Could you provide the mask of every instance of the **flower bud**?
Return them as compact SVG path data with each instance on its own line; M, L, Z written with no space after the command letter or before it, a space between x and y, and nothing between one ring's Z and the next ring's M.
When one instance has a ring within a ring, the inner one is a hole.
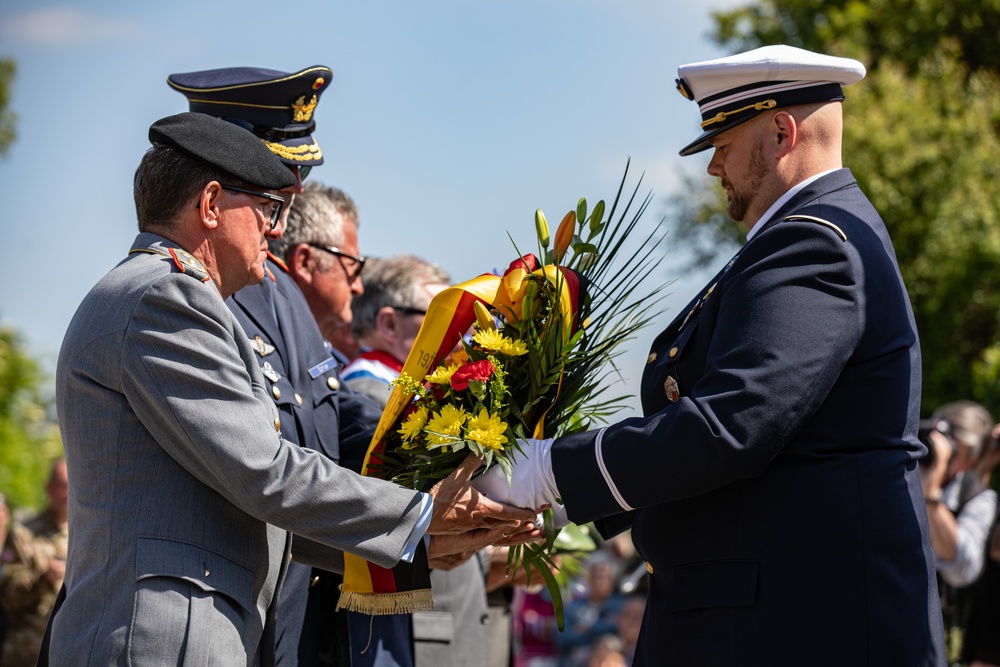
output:
M542 248L548 248L550 240L549 230L545 216L541 209L536 209L535 217L536 231L538 238Z
M581 272L585 272L597 264L597 255L593 252L586 252L579 255L577 262L576 269Z
M588 208L586 198L581 198L578 202L576 212L577 216L577 220L581 222L581 225L587 218L587 212Z
M554 243L553 254L553 259L557 264L568 249L572 241L576 227L576 212L571 210L565 216L557 229Z
M533 280L528 280L525 289L523 300L521 302L521 319L528 319L532 316L534 307L534 302L539 292L538 284Z
M605 204L603 200L600 200L595 206L591 215L590 224L591 235L598 233L602 227L601 223L605 209Z
M481 301L475 301L473 306L477 322L480 330L483 331L489 331L495 329L495 326L493 318L489 311Z

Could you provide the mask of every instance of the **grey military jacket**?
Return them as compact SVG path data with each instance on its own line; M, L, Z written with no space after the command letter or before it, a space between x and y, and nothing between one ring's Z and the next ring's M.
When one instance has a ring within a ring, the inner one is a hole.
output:
M418 518L420 499L417 493L343 469L322 455L282 440L277 410L269 397L251 343L198 263L165 238L140 233L129 256L103 278L84 299L66 333L57 368L57 407L70 478L68 559L65 602L52 621L49 655L52 665L192 664L243 665L270 661L269 634L278 587L290 557L331 570L342 570L342 551L350 551L387 568L397 563Z

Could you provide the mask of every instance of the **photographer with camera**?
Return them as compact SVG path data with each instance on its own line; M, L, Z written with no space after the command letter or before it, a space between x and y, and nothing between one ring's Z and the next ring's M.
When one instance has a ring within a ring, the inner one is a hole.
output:
M982 479L975 469L983 449L992 437L993 420L984 407L971 401L958 401L941 406L933 415L928 429L920 433L926 436L929 453L921 462L921 478L928 516L930 540L937 570L946 583L956 588L967 586L977 579L983 568L986 541L997 507L997 492L984 486Z

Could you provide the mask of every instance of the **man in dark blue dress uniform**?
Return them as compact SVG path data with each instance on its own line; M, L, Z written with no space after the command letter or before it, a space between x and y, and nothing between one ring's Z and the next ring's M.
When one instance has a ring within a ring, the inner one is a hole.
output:
M887 666L944 665L942 629L917 460L926 451L917 438L921 367L918 339L908 298L884 224L841 161L843 87L865 76L861 62L773 45L727 58L679 67L678 89L700 105L703 134L681 151L682 156L713 148L709 171L727 191L729 215L751 230L746 244L653 342L642 381L643 418L630 418L601 430L531 443L510 484L493 496L528 508L561 499L573 522L596 521L609 535L629 527L650 574L650 593L634 665L773 665Z

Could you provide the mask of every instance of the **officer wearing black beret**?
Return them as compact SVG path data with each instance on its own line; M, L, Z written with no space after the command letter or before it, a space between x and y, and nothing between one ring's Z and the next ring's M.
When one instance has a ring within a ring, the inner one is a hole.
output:
M649 573L649 598L633 665L853 666L944 665L942 624L917 461L927 449L917 440L921 363L914 319L886 227L841 159L843 88L866 74L860 62L779 45L678 68L678 90L699 105L702 132L681 154L713 150L708 170L726 190L729 215L749 228L748 242L653 341L641 383L643 415L600 430L529 444L509 486L493 496L527 508L561 500L574 522L594 521L610 535L629 527Z
M203 114L183 113L156 121L148 131L151 144L134 175L134 194L139 232L127 256L90 290L69 324L57 364L56 397L71 489L68 507L69 541L64 588L51 617L39 664L204 664L237 666L273 664L273 633L278 590L291 554L291 533L296 535L295 557L332 570L342 566L344 550L361 553L391 568L425 535L424 496L372 478L364 478L282 438L282 419L266 391L257 353L223 299L265 277L266 236L277 224L283 199L274 192L295 183L295 176L257 137L232 124ZM365 520L349 525L336 520L337 514L369 494L380 502L364 504Z

